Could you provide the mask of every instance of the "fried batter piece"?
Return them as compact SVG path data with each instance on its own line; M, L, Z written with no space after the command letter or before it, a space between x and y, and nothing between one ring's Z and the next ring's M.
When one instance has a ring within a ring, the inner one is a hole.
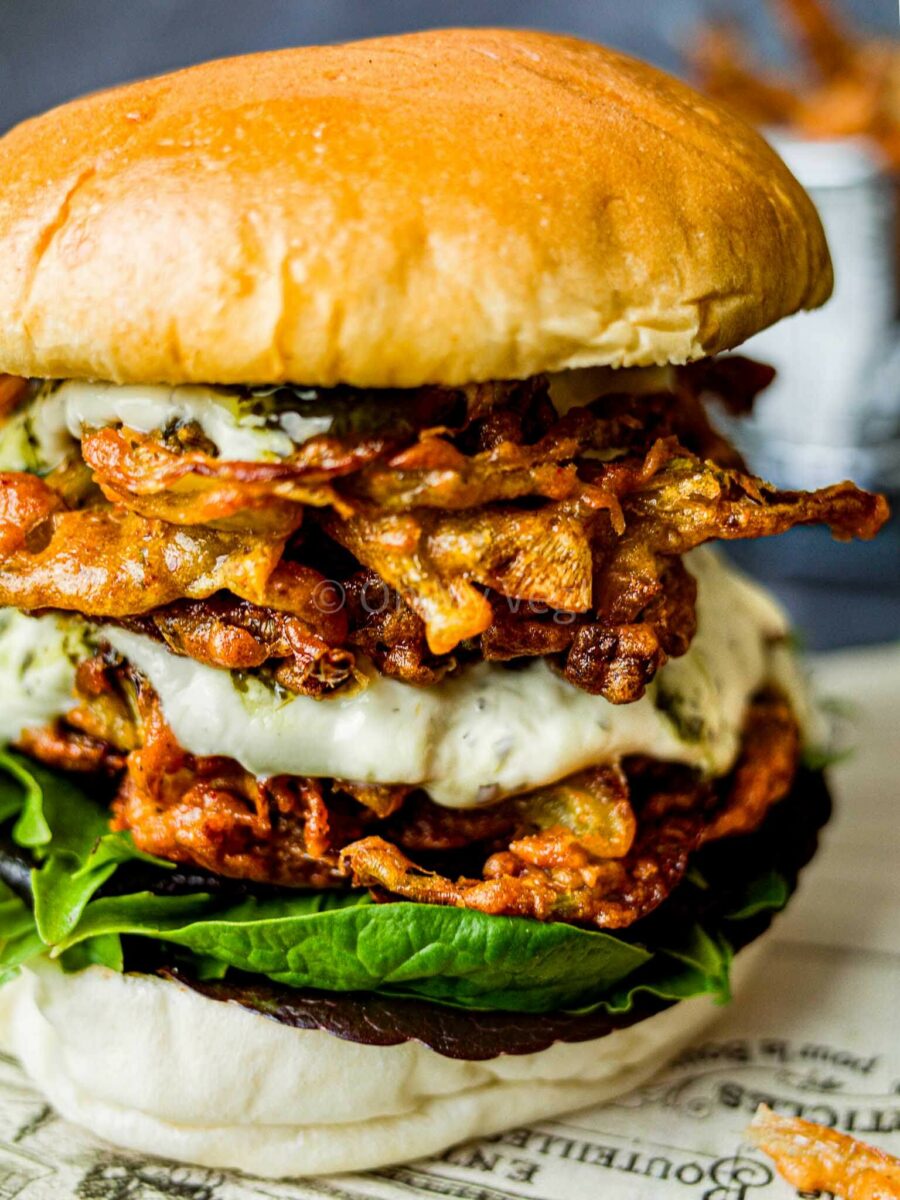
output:
M636 623L611 628L597 623L591 614L564 613L540 602L510 603L506 597L486 593L491 606L491 621L479 638L466 640L450 654L433 655L427 643L424 621L373 571L359 572L344 584L350 622L349 639L385 674L419 685L433 685L463 660L506 661L542 655L575 686L619 704L638 698L665 659L686 653L696 629L696 581L678 557L666 560L657 595L649 602Z
M581 636L589 645L576 641L566 669L567 677L585 690L596 692L617 703L637 699L666 658L685 651L692 635L693 604L682 575L672 571L672 563L691 549L711 540L759 537L783 532L798 525L826 523L837 539L873 537L889 515L885 498L863 492L848 482L808 493L780 491L742 472L687 456L677 442L667 441L650 452L668 461L622 498L625 533L607 530L595 537L593 607L596 629Z
M456 658L450 655L434 656L426 643L424 622L374 571L362 570L351 576L343 585L350 627L349 640L367 656L383 674L420 686L428 686L438 682L458 665Z
M260 532L296 524L296 505L347 507L329 481L338 475L351 473L381 455L390 443L380 437L346 451L331 439L314 438L291 460L258 463L223 460L205 451L177 452L162 444L157 437L125 429L105 428L85 431L81 444L82 454L106 497L113 503L151 518L161 518L178 525L221 525Z
M94 737L63 721L57 721L52 724L23 732L18 741L19 748L28 755L60 770L93 774L115 774L125 767L125 757L108 742Z
M4 559L24 547L33 531L39 528L61 505L60 497L40 479L34 475L0 472L0 558Z
M659 668L671 657L677 657L687 652L696 630L696 582L678 557L661 559L657 584L641 607L641 596L631 610L634 618L617 624L593 620L574 628L572 642L561 668L565 677L580 689L603 696L613 703L626 703L640 697Z
M748 1138L773 1159L779 1172L791 1186L804 1194L829 1193L847 1200L900 1200L900 1160L838 1131L799 1118L779 1116L765 1105L761 1105L747 1131Z
M76 673L76 705L61 720L41 729L26 731L19 740L19 748L50 766L118 776L118 789L113 806L112 828L132 830L136 844L147 852L178 863L193 864L221 875L289 886L333 887L345 882L336 862L338 846L361 835L369 822L387 819L401 806L410 788L283 776L259 780L228 757L197 757L181 749L162 714L157 696L141 676L111 654L100 654L80 664Z
M292 506L329 507L348 515L355 508L350 497L334 486L339 480L358 475L420 438L429 455L453 448L437 436L459 432L503 403L519 407L529 402L538 381L494 382L457 389L427 387L404 393L383 393L368 400L348 388L322 394L329 411L334 411L334 432L309 438L290 456L275 462L243 462L220 459L189 426L169 438L112 428L84 431L81 452L107 498L119 505L178 524L222 524L263 531L290 521ZM543 480L555 495L562 486L558 468L535 460L534 453L519 466L519 495L537 490L528 483L531 477ZM491 489L491 473L482 463L466 486ZM427 491L420 478L424 463L413 461L405 488L418 485L418 492ZM448 468L444 463L443 482L446 493ZM397 469L389 472L400 483ZM317 395L316 389L308 389L306 395ZM478 502L493 498L487 493Z
M142 689L138 694L142 745L128 756L126 773L113 807L113 829L130 829L139 848L175 862L191 863L223 875L263 882L315 887L333 887L341 878L331 846L333 837L350 837L363 826L352 809L359 806L347 806L350 818L339 821L336 806L326 807L321 786L313 779L279 777L259 781L232 760L218 757L198 758L183 752L166 724L156 698Z
M124 755L140 746L141 734L135 701L135 688L131 686L131 678L119 660L111 653L100 653L80 663L76 669L74 694L77 704L55 723L61 742L68 729L74 729L95 740L107 743L118 753ZM48 765L60 765L49 761Z
M402 514L357 516L346 521L334 520L325 526L330 534L402 597L423 620L430 653L437 655L449 653L464 639L478 636L491 624L493 613L489 600L476 584L522 601L535 601L563 611L584 611L590 606L592 555L583 513L564 502L534 511L511 509L480 509L462 514Z
M326 599L327 580L314 569L283 559L284 539L208 528L178 527L105 506L66 511L57 492L36 476L17 474L0 477L0 602L24 609L53 608L77 611L94 618L112 619L163 639L176 652L228 670L255 668L275 657L275 678L292 691L316 694L341 685L354 674L355 658L343 645L347 636L347 615Z
M269 663L275 682L294 694L321 695L338 689L357 675L355 654L341 645L347 638L346 612L310 602L301 616L264 607L223 593L205 600L183 601L120 622L132 630L163 639L172 651L213 667L241 671L252 670ZM326 582L319 577L313 579L313 588L321 588Z
M619 703L637 699L669 654L684 652L692 636L694 619L683 574L672 569L673 559L710 540L760 536L782 532L799 524L826 523L837 537L872 537L887 517L887 502L844 483L812 493L781 492L744 473L694 458L674 439L659 439L645 456L592 467L590 493L535 510L477 509L461 514L416 510L406 514L361 515L327 520L326 531L383 580L423 620L429 652L438 656L489 630L499 605L491 606L482 589L491 588L501 598L538 602L569 616L591 613L594 618L578 622L567 676L580 687ZM681 589L672 599L664 597L667 578ZM555 634L557 651L567 642L562 634Z
M827 523L837 537L871 537L887 517L887 503L846 483L811 493L781 492L746 473L738 455L711 426L703 402L713 396L733 412L746 410L772 371L733 356L677 369L674 390L648 395L607 395L557 414L546 378L454 389L429 388L371 398L363 420L358 396L328 395L335 432L312 438L285 460L255 463L221 460L194 426L148 435L111 427L84 432L80 471L68 464L43 481L24 474L0 477L0 602L27 609L55 607L133 623L179 652L222 668L269 671L287 689L317 695L354 679L356 650L368 653L381 670L412 683L432 684L461 659L549 655L573 685L619 704L637 700L666 659L685 652L695 631L694 584L679 557L708 540L763 536L808 523ZM332 620L324 571L346 588L349 621ZM362 599L380 585L388 606L374 612ZM308 547L322 542L321 562Z
M775 691L753 699L745 725L741 751L732 773L731 784L726 804L703 830L703 841L752 832L761 824L770 807L790 790L801 750L798 726L787 700Z
M362 472L353 486L353 496L386 511L404 511L417 507L425 507L452 510L466 509L490 502L534 496L557 500L565 499L581 489L574 460L584 445L574 428L570 435L561 421L554 431L532 445L524 446L508 439L489 449L469 455L464 454L443 438L435 437L424 439L394 456L384 465Z
M624 928L654 910L684 877L692 853L707 840L759 827L769 807L789 791L798 759L798 733L783 697L767 692L752 703L747 716L741 757L735 773L723 784L722 796L690 770L648 760L631 763L626 774L600 767L520 799L520 817L540 826L538 831L519 836L484 862L483 879L450 879L416 865L395 843L375 834L343 849L340 865L352 874L355 883L418 902L446 904L497 914L519 915L541 920L565 920L606 928Z
M122 510L97 506L75 511L62 510L60 497L43 481L32 475L16 474L0 478L0 533L6 550L0 557L0 604L25 609L56 608L101 617L121 617L148 611L182 597L206 597L225 587L246 598L281 607L271 581L282 558L285 538L253 536L201 527L177 527Z
M731 411L747 411L754 395L772 379L772 370L736 356L712 364L694 364L679 370L678 402L667 392L655 397L604 397L602 418L582 407L558 418L550 402L546 379L482 384L463 389L424 388L406 395L395 405L376 397L377 433L366 427L343 429L341 437L318 434L278 463L235 462L219 458L211 447L199 448L195 430L185 429L168 438L111 427L83 432L82 454L108 499L143 514L185 524L231 524L241 520L249 529L273 528L292 503L331 508L347 516L362 502L388 512L423 507L457 510L525 496L562 500L580 492L576 460L586 450L645 448L657 437L676 435L693 451L727 466L742 466L736 452L712 428L699 401L700 395L722 398Z
M6 419L28 396L30 385L28 380L20 377L6 374L0 374L0 420Z
M889 514L884 498L861 491L847 482L808 493L781 491L749 475L686 455L678 443L671 441L653 447L660 465L654 471L643 470L644 478L622 499L625 527L621 536L606 535L605 552L598 567L594 604L599 615L613 622L632 620L660 591L660 570L672 556L679 556L708 541L760 537L781 533L798 525L826 524L838 540L873 537Z
M684 876L691 853L699 846L703 812L688 808L698 800L697 785L678 795L679 803L670 804L672 797L664 791L653 797L647 813L640 816L641 831L632 843L637 822L629 803L627 783L609 780L609 769L600 768L559 785L575 797L576 810L584 808L585 787L593 798L593 819L599 827L608 826L615 832L601 853L602 841L597 833L580 834L570 827L572 822L548 824L546 828L517 837L504 849L487 858L483 869L484 879L450 879L417 866L397 846L378 836L370 836L343 849L340 858L341 867L352 875L355 884L414 901L474 909L496 915L518 915L544 921L559 920L589 924L601 928L622 928L655 909ZM563 802L551 803L548 811L567 816ZM669 809L657 818L654 809Z

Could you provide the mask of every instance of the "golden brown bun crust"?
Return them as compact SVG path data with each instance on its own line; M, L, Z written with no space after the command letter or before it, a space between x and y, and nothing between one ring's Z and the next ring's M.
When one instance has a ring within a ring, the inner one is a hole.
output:
M783 316L826 300L832 275L822 228L808 197L764 141L734 117L650 67L587 42L539 33L461 29L226 59L84 98L21 125L0 141L0 370L21 374L146 382L295 382L383 387L515 377L591 364L642 365L678 362L727 349Z

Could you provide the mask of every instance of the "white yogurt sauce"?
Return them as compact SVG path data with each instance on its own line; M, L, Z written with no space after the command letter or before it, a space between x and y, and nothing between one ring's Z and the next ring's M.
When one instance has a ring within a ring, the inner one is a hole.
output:
M0 429L0 470L49 471L74 455L83 430L121 424L140 433L150 433L174 424L196 423L225 459L246 461L265 461L290 455L301 442L328 431L333 421L329 415L306 416L292 409L281 412L274 418L247 411L246 401L223 390L199 386L120 385L69 381L40 396L16 414Z
M72 695L76 663L88 655L87 628L79 618L48 616L38 618L28 617L12 609L0 609L0 744L17 739L23 730L43 725L66 712L74 703Z
M216 448L221 459L245 461L270 461L291 455L302 442L329 431L333 419L328 415L307 415L295 408L269 413L252 412L245 398L226 389L200 386L120 385L103 382L66 381L52 388L48 387L0 427L0 470L48 472L75 455L83 430L122 425L141 433L153 433L174 424L195 423ZM559 373L550 378L551 395L560 415L605 393L626 390L634 392L665 390L672 385L673 373L670 368L590 368Z

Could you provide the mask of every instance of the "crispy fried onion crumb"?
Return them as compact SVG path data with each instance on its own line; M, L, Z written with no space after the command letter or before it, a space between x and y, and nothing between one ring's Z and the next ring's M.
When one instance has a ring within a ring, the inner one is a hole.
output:
M847 1200L900 1200L900 1160L840 1132L799 1118L779 1116L765 1105L761 1105L747 1131L748 1138L773 1159L779 1172L790 1185L805 1194L826 1192Z
M139 849L174 862L190 863L220 874L286 886L354 886L371 888L378 898L396 898L610 928L624 927L655 909L685 876L692 853L709 840L758 828L771 805L790 790L799 755L798 727L787 702L777 691L762 691L748 706L739 760L727 778L710 782L688 767L639 756L585 770L549 786L478 809L456 810L435 805L420 788L284 776L257 779L229 758L192 756L178 745L151 687L127 666L97 658L79 668L77 685L81 701L62 724L26 735L22 748L47 762L75 769L105 769L118 778L112 827L130 831Z

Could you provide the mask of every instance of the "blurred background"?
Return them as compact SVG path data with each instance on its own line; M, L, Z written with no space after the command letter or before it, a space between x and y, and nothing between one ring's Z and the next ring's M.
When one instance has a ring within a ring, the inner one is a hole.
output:
M759 472L780 486L815 487L851 476L860 484L885 490L900 509L900 250L900 35L897 0L455 0L178 0L0 0L0 129L86 91L213 57L296 44L341 40L447 24L527 26L571 32L624 49L690 79L764 129L811 192L823 216L836 264L836 297L822 313L795 317L753 340L747 351L778 366L780 376L750 421L731 430ZM821 530L799 530L782 538L732 545L728 553L777 590L813 649L900 638L900 520L897 516L874 543L839 546Z

